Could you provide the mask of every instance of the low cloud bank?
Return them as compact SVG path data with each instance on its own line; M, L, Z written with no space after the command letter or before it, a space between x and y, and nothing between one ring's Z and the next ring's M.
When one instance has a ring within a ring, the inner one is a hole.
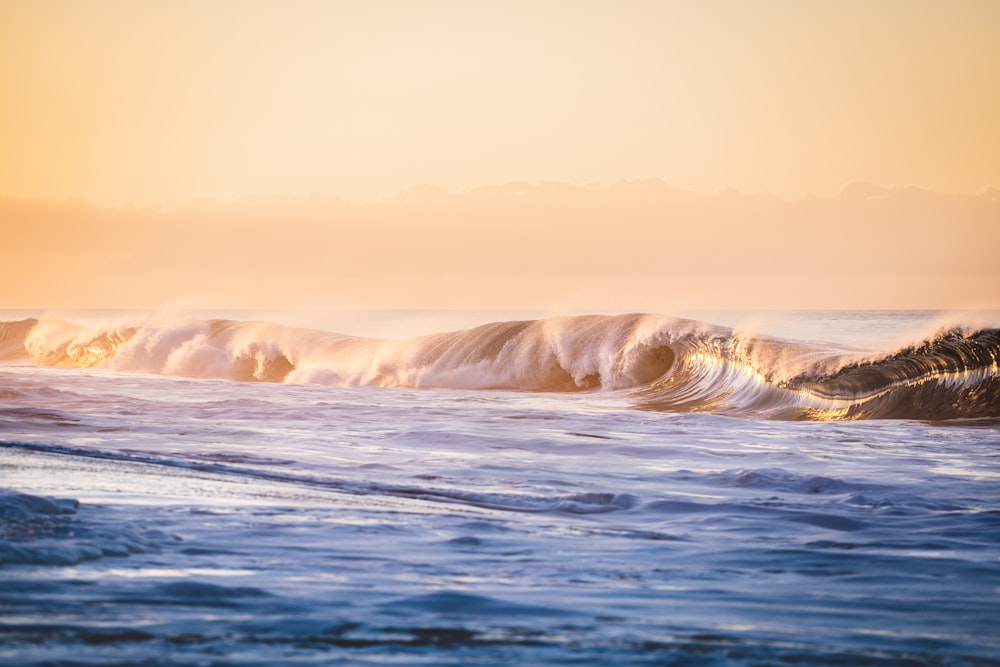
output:
M454 194L426 184L409 188L373 204L355 204L321 194L283 194L192 200L155 205L100 208L83 203L0 199L2 307L154 307L182 303L203 307L267 308L317 306L436 308L534 308L668 310L672 308L1000 308L1000 266L994 254L1000 242L1000 191L990 187L973 196L850 182L835 197L794 200L728 191L709 196L676 189L654 179L580 187L563 183L509 183Z

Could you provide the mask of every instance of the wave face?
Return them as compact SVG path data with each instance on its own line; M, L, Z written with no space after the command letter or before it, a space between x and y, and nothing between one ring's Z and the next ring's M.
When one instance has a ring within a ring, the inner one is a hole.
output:
M637 408L676 412L706 412L752 418L831 420L881 418L939 420L1000 416L1000 329L948 329L923 342L885 354L873 355L777 338L737 335L733 330L701 322L646 314L613 316L587 316L491 323L470 329L403 340L373 339L251 321L188 319L96 330L53 319L30 319L0 323L0 361L83 368L102 367L117 370L200 378L354 386L477 389L559 392L602 391L631 398Z

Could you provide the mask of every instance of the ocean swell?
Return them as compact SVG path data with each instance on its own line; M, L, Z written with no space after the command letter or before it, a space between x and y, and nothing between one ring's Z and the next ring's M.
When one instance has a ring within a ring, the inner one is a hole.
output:
M753 418L834 420L887 418L935 420L1000 416L1000 329L949 329L917 344L877 356L817 344L738 334L731 329L696 321L646 314L614 316L582 316L492 323L461 331L433 334L406 340L374 339L252 321L186 319L96 330L53 319L32 319L0 323L0 360L10 363L119 370L199 378L354 386L475 389L558 392L602 391L628 398L640 409L680 412L707 412Z

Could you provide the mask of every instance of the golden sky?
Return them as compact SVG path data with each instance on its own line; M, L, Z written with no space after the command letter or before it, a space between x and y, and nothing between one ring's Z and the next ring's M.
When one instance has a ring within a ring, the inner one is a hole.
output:
M45 279L5 287L0 306L154 306L170 300L247 307L292 301L435 307L560 305L663 310L684 299L712 306L782 307L1000 307L998 263L978 249L1000 246L1000 216L992 186L1000 186L1000 2L986 0L543 1L298 1L0 0L0 189L4 271L34 267ZM481 188L534 182L529 210L496 205ZM840 189L854 180L889 188L891 204L850 205ZM285 256L262 263L253 235L308 249L308 267ZM428 189L403 212L391 195L422 182L446 189L447 204L428 202ZM882 244L904 238L909 261L877 262L865 235ZM613 184L655 177L666 190L644 197L622 195ZM246 199L259 194L306 192L335 196L268 199L264 218ZM921 207L913 189L948 194L946 207ZM565 196L540 197L537 183L564 183ZM164 231L164 220L190 236L186 244ZM225 254L236 242L254 262ZM590 207L592 192L604 192L601 206ZM419 289L421 296L402 295L400 284ZM616 233L646 233L629 243ZM925 227L913 233L914 210ZM726 191L768 194L763 200ZM697 204L674 201L680 191Z

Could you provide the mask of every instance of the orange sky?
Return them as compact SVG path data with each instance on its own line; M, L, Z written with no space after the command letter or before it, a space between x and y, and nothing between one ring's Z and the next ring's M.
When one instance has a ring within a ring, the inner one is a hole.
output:
M661 311L690 301L710 307L1000 307L998 263L982 249L1000 246L996 187L1000 180L1000 3L990 0L548 2L45 1L0 0L0 177L3 274L0 307L155 307L171 301L238 307L344 303L354 306L635 308ZM521 208L492 201L477 187L538 181L572 184L560 197L533 191ZM447 203L393 204L390 195L418 182L444 187ZM852 205L837 193L851 180L896 187ZM653 176L674 194L623 195L612 184ZM267 198L266 212L247 204L250 194L324 192L334 197ZM933 206L905 187L951 194ZM774 195L765 199L718 193L728 188ZM230 204L190 204L192 197L230 198ZM187 201L165 214L147 203ZM886 245L891 238L905 245L906 262ZM889 263L876 258L876 248L894 255Z

